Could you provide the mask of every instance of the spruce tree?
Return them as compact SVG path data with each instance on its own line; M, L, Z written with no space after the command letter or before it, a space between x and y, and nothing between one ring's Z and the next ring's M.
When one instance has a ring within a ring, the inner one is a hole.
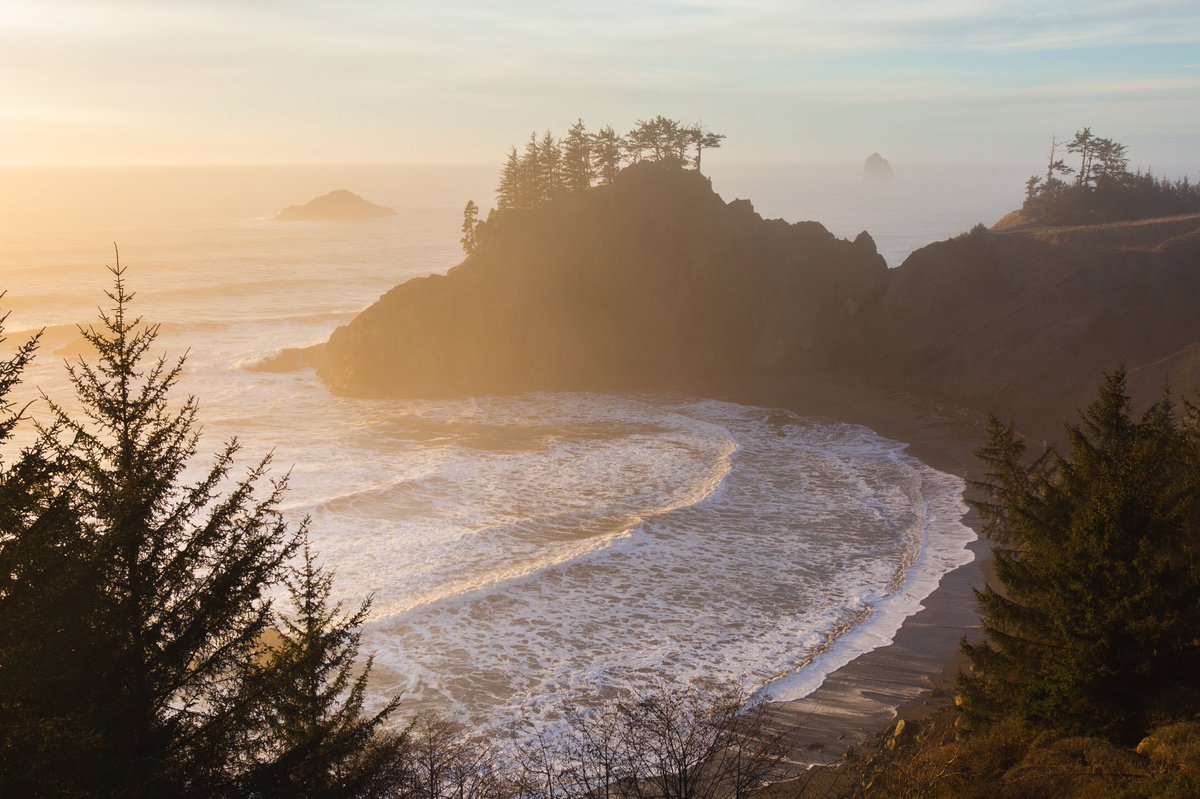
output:
M594 169L592 164L591 145L592 139L587 132L581 119L578 119L570 128L563 142L562 153L562 170L565 186L568 191L580 191L590 187L594 177Z
M537 206L544 200L549 188L545 181L540 144L536 132L531 132L530 136L526 143L520 160L518 202L517 207L531 208Z
M497 207L500 211L521 206L522 202L521 193L521 168L520 161L516 146L510 148L508 156L502 171L500 180L496 191L497 197Z
M331 689L347 688L340 701L321 693L329 713L319 745L278 736L282 679L305 672L262 668L263 636L277 620L267 594L289 574L290 559L302 543L303 529L289 528L278 510L286 480L269 478L267 458L234 477L235 440L224 445L192 483L186 480L199 448L194 397L173 407L171 397L184 361L148 360L158 329L128 315L131 301L119 261L113 269L112 309L82 333L98 355L94 364L81 360L68 367L80 412L46 399L49 421L36 444L0 473L0 796L244 797L273 764L286 762L303 774L333 773L349 796L380 796L398 765L396 744L380 727L386 714L358 718L367 674L347 678L356 655L358 615L325 618L320 600L308 605L315 615L296 623L326 632L303 639L304 664L335 664ZM18 415L7 402L8 392L33 349L0 365L0 439L6 437ZM328 586L307 558L299 592L317 601Z
M593 136L591 149L594 162L595 172L601 185L611 184L620 170L625 146L625 140L615 133L614 129L610 126L606 126Z
M386 796L412 778L405 766L406 736L386 730L385 723L401 702L397 696L372 715L363 714L372 659L359 669L360 628L369 614L370 600L364 601L354 613L343 614L341 604L331 604L332 575L320 569L306 541L300 562L286 580L291 611L278 617L277 627L260 657L265 700L263 704L267 729L263 747L266 760L249 782L247 795L267 797L285 796L297 799L348 799Z
M1069 447L1064 455L1052 448L1035 462L1027 463L1013 426L992 422L989 443L979 454L988 467L987 477L977 485L984 497L975 504L993 541L998 588L987 587L978 596L986 641L964 647L973 669L961 682L968 715L979 721L1014 713L1033 726L1127 740L1140 736L1155 715L1169 715L1195 706L1200 653L1196 632L1200 627L1200 567L1200 455L1193 408L1181 422L1169 398L1164 398L1135 420L1125 388L1125 374L1120 370L1108 376L1096 400L1067 431Z
M548 202L558 198L563 192L565 188L563 175L562 152L557 141L550 130L546 130L540 142L537 146L537 160L539 171L539 183L541 190L539 197L539 202Z
M479 209L473 200L468 200L464 209L464 216L461 231L460 243L465 254L470 255L474 253L478 247L477 231L480 224L478 217Z
M219 795L231 784L230 764L238 760L256 725L249 660L271 616L265 593L299 543L277 512L285 481L268 479L266 458L237 480L230 479L238 443L228 442L196 482L187 484L182 476L198 451L197 400L188 396L179 408L170 407L170 393L180 377L184 361L146 360L158 330L128 315L131 300L119 261L112 271L111 312L101 312L100 326L81 331L99 357L94 365L81 359L67 368L82 410L78 417L56 402L47 401L58 434L50 439L54 460L72 476L80 530L85 530L88 546L81 554L101 598L94 606L77 609L108 645L90 666L100 699L89 711L88 732L95 743L87 764L94 793L134 796Z

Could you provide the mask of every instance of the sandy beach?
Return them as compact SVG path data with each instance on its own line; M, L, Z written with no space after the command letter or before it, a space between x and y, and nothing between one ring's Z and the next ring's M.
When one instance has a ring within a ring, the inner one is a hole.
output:
M906 619L890 644L868 651L830 674L815 692L800 700L774 703L770 706L770 724L783 735L796 773L812 765L837 762L845 751L885 728L898 716L917 719L952 694L959 661L959 641L980 634L972 590L982 585L990 557L990 544L981 537L969 546L976 559L944 576L936 590L922 604L924 609ZM823 381L793 380L749 384L739 392L717 392L722 398L769 407L780 407L801 415L863 425L886 437L909 444L906 452L938 470L971 479L978 467L973 451L982 443L983 418L956 409L939 407L869 388ZM972 510L962 520L979 533L980 520Z

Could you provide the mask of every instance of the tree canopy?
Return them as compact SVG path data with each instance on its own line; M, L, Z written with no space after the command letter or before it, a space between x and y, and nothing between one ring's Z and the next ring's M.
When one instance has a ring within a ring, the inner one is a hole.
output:
M534 207L569 192L585 190L598 182L602 185L611 183L623 165L649 160L700 170L702 151L720 148L725 136L708 130L701 124L685 123L658 115L648 120L641 120L624 136L619 136L611 126L605 126L596 133L589 133L581 118L572 123L565 138L557 140L549 130L540 137L532 133L521 155L513 146L503 167L497 190L497 209Z
M1192 184L1187 177L1173 181L1140 171L1130 172L1127 146L1119 142L1093 134L1090 127L1083 127L1065 144L1053 137L1045 175L1033 175L1026 183L1026 197L1022 210L1033 222L1052 225L1093 223L1144 218L1200 211L1200 185ZM1068 155L1076 155L1075 167L1070 165L1060 155L1064 149Z
M326 608L329 585L307 551L299 570L291 563L304 541L304 528L289 526L278 511L287 479L270 477L265 457L235 477L236 441L227 442L194 480L184 478L198 453L197 401L191 396L174 406L172 393L185 361L148 358L158 330L129 315L132 299L119 261L112 270L111 309L82 333L97 354L95 362L80 359L68 367L79 411L47 398L48 419L37 440L0 473L0 716L0 796L206 797L280 795L255 789L272 773L305 774L305 787L290 796L377 796L387 774L386 762L403 742L382 727L394 703L372 717L360 714L368 668L351 680L364 610L342 617ZM30 342L0 366L0 442L19 419L8 395L34 352ZM298 608L293 616L277 612L269 597L272 586L288 583ZM263 658L263 642L273 630L284 642L275 656ZM321 785L341 785L342 791L321 793Z
M1096 399L1067 430L1069 445L1065 453L1052 448L1030 463L1013 425L992 421L988 444L979 454L989 471L976 486L983 497L974 503L985 522L984 533L993 540L997 585L977 593L986 641L964 647L973 670L960 679L968 717L982 722L1013 714L1034 727L1135 741L1153 720L1174 717L1199 706L1195 676L1200 669L1200 493L1200 418L1195 407L1186 403L1181 414L1166 396L1136 419L1125 389L1125 373L1120 369L1108 376Z

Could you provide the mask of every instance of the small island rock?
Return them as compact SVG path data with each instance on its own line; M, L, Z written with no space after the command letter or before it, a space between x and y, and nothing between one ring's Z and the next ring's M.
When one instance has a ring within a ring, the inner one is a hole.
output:
M311 200L307 204L290 206L282 211L275 217L275 221L338 221L373 218L394 215L393 209L373 204L356 194L341 188Z
M888 161L877 152L868 156L864 163L863 172L864 176L869 179L890 179L894 177L892 169Z

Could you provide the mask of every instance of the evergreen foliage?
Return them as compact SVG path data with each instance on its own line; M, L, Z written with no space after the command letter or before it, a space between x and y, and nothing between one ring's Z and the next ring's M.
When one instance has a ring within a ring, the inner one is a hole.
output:
M578 191L591 187L595 174L591 156L592 139L580 118L570 128L567 136L562 143L563 182L567 191Z
M1097 398L1075 424L1067 426L1068 452L1053 449L1029 463L1013 426L993 420L987 446L978 453L988 468L987 477L976 485L984 497L974 503L985 522L985 532L993 541L998 588L988 587L977 595L987 641L963 647L973 669L960 680L969 719L987 722L1013 714L1034 727L1129 741L1141 736L1153 720L1175 716L1197 706L1196 674L1200 674L1200 493L1200 431L1195 407L1186 405L1182 420L1166 396L1135 420L1125 388L1125 375L1122 369L1108 375Z
M478 248L478 228L480 224L478 217L479 209L472 199L468 201L464 209L464 217L461 232L460 243L465 254L470 255Z
M623 138L609 125L590 135L581 118L571 125L565 138L559 141L548 130L540 137L532 132L520 156L515 146L510 149L496 191L498 209L532 208L571 192L586 190L597 183L604 185L611 184L624 164L650 160L699 169L703 149L718 149L726 136L707 130L701 124L690 125L658 115L647 121L642 120Z
M1052 139L1046 174L1031 176L1026 183L1026 198L1021 211L1034 222L1049 225L1084 224L1136 219L1200 211L1200 186L1193 185L1186 177L1175 181L1154 177L1151 173L1129 172L1127 148L1124 144L1094 134L1085 126L1066 145L1067 152L1078 156L1078 168L1071 167L1058 157L1060 141ZM1066 180L1071 175L1076 175L1073 181Z
M600 129L593 139L592 144L592 153L596 175L601 185L608 185L612 183L621 168L623 153L623 140L610 125Z
M147 359L158 329L128 315L131 301L118 260L109 313L101 312L100 325L81 331L98 356L94 364L81 359L67 368L81 409L77 412L46 398L50 421L0 481L0 796L241 797L270 764L287 761L297 773L346 773L345 739L365 744L354 757L356 784L386 779L389 746L378 732L381 716L359 719L362 685L354 680L341 704L334 701L358 646L353 628L362 615L336 619L321 612L325 579L314 576L308 585L315 616L303 623L325 632L300 643L308 661L334 664L331 680L313 714L325 730L319 746L278 736L280 675L297 675L280 660L269 681L256 661L265 631L278 624L267 591L288 575L288 562L301 546L303 531L290 529L278 511L286 480L269 478L265 458L235 479L236 440L229 442L189 481L199 444L194 397L173 408L170 400L184 363ZM0 368L5 436L15 420L6 396L33 351L29 344ZM309 686L331 674L318 668L307 676ZM380 753L374 765L362 759Z
M401 702L396 696L374 715L363 714L372 660L359 670L360 628L367 618L371 601L364 601L353 614L343 614L340 604L331 604L332 575L320 569L306 540L300 563L285 580L291 603L291 614L278 617L279 628L266 636L258 660L262 665L264 734L261 744L268 761L256 769L247 786L247 795L267 797L285 796L300 799L334 799L385 796L407 776L402 763L407 737L387 731L385 724Z

